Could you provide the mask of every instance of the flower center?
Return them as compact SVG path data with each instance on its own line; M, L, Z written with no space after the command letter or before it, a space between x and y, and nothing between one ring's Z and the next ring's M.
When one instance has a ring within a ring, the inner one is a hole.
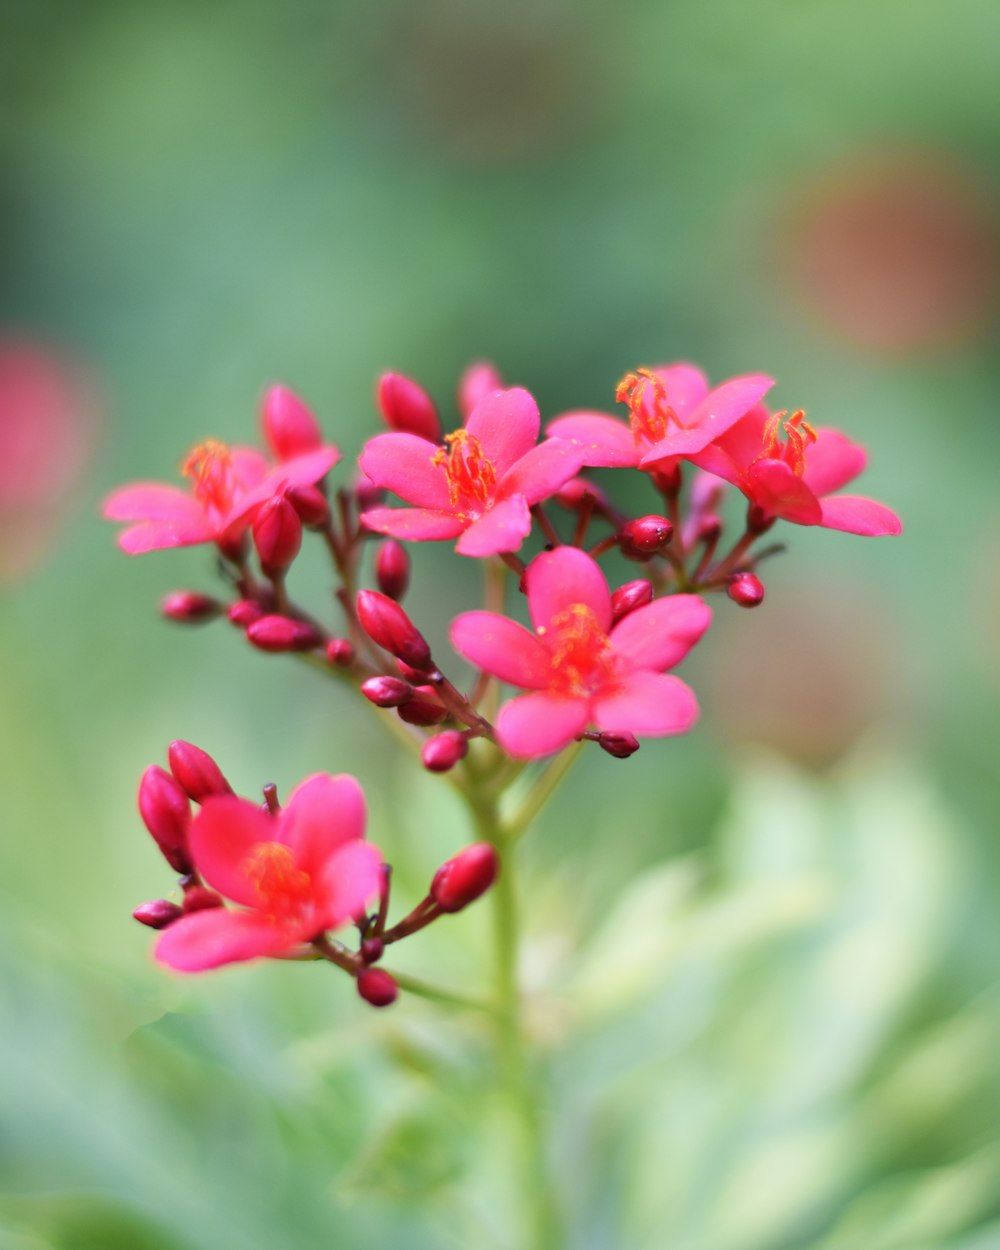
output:
M293 856L288 847L276 842L264 842L255 847L246 861L245 872L257 893L261 910L281 920L287 920L301 916L311 904L312 884L309 874L296 867Z
M678 415L668 402L665 382L657 373L647 368L641 368L622 377L616 389L615 398L617 403L626 403L629 409L629 423L636 446L656 444L666 436L671 422L679 427L684 428Z
M592 610L584 604L573 604L556 615L552 621L550 636L552 675L552 688L556 693L577 697L592 694L613 679L615 670L615 659L612 645Z
M796 410L786 422L782 420L787 414L783 411L772 415L766 424L763 437L763 453L761 458L782 460L788 464L797 476L802 477L805 466L806 451L809 445L818 441L815 429L805 421L805 414L803 410ZM782 442L780 435L781 428L785 431L787 441Z
M182 473L192 481L195 498L203 505L224 514L230 510L239 485L230 448L220 440L208 439L191 450L181 467Z
M463 428L445 436L446 448L441 448L432 459L433 464L442 468L447 479L451 505L482 509L491 501L496 482L496 471L492 461L484 455L479 440Z

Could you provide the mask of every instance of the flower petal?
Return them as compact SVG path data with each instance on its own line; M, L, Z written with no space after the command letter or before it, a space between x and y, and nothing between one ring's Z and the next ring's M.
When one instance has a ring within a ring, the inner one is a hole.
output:
M736 485L741 485L742 477L752 462L763 454L764 431L770 416L765 405L756 405L732 427L699 453L692 454L691 458L699 467Z
M699 709L693 690L677 677L639 670L627 676L612 694L594 700L594 721L602 731L664 736L686 732L697 720Z
M511 756L522 759L537 758L560 750L579 736L587 727L589 716L589 704L587 699L557 697L544 691L519 697L507 703L501 708L496 721L496 732L499 743Z
M625 658L630 668L647 669L659 672L672 667L681 661L707 630L713 616L710 607L697 595L673 594L636 609L623 618L611 631L610 639L617 653Z
M549 438L532 448L510 467L500 480L497 487L497 500L502 501L516 494L523 495L529 505L537 503L556 492L579 471L583 464L583 458L580 450L567 440Z
M268 499L297 486L311 486L319 482L340 459L340 452L335 446L328 446L279 462L254 486L238 496L225 521L230 524L241 519Z
M549 654L536 635L520 624L496 613L485 611L470 611L460 615L451 623L450 636L451 644L457 652L476 666L510 684L529 689L544 689L549 683L551 668Z
M686 418L687 430L671 426L665 437L651 447L642 458L641 465L647 467L666 457L694 455L722 436L747 415L774 384L774 380L767 376L753 374L730 379L712 390Z
M277 838L292 850L298 868L317 879L333 855L345 844L364 837L366 821L365 797L361 786L353 776L316 773L301 781L290 794L279 816Z
M274 923L270 918L259 913L215 908L192 913L171 924L161 935L154 950L155 959L177 971L190 973L208 970L230 963L278 954L299 943L298 935Z
M568 413L557 418L547 426L547 434L576 443L583 456L582 464L593 467L630 467L638 464L640 455L628 424L611 416L595 412L580 411Z
M467 528L456 545L456 551L460 554L472 557L481 557L518 550L531 529L531 518L528 502L519 494L498 502Z
M207 883L230 899L248 906L257 906L260 900L257 890L247 875L246 868L256 846L277 840L278 822L250 800L229 795L208 797L192 822L189 837L189 847L196 868Z
M382 868L383 859L381 851L369 842L353 841L337 850L316 881L316 917L323 929L333 929L364 914L367 906L380 891L383 879Z
M498 479L537 442L540 426L540 417L536 402L528 392L520 387L490 392L481 399L469 417L465 428L478 439L485 456L492 460Z
M672 364L656 366L653 371L664 381L667 403L683 421L709 393L709 385L706 375L697 367L685 362L680 362Z
M532 561L525 574L525 583L531 618L536 630L542 633L550 628L554 617L573 605L584 604L593 612L602 630L609 630L612 615L610 594L606 580L598 565L590 556L576 548L564 546L541 554Z
M893 536L902 533L902 521L891 509L871 499L849 496L830 496L820 501L822 516L819 524L825 527L865 536Z
M120 533L117 540L120 548L128 554L144 554L150 551L194 545L215 540L217 536L215 529L203 513L198 519L189 522L165 521L155 521L143 522L128 528Z
M440 449L434 443L409 433L394 432L376 436L366 444L359 458L360 469L378 486L391 491L407 501L420 507L448 511L451 507L447 477L443 467L432 462Z
M751 465L746 478L749 496L754 504L762 509L766 514L776 516L797 524L808 525L820 524L821 507L813 493L801 478L797 476L785 461L772 459L762 459Z
M816 496L822 496L839 490L864 470L867 458L864 448L852 442L840 432L834 429L822 428L816 431L817 441L806 449L803 479Z
M114 521L153 521L187 523L204 518L204 510L194 497L178 487L162 483L143 482L132 484L113 491L105 500L102 507L102 514L106 519Z
M361 516L362 523L370 530L409 541L431 541L455 538L467 528L469 521L453 512L444 512L421 508L398 508L380 507L364 512Z

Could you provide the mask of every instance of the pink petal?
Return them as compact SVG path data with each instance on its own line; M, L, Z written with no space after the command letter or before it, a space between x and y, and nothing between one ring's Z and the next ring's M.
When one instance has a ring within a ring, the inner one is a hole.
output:
M763 459L751 465L746 480L749 496L754 504L761 508L766 514L777 516L794 523L805 525L820 524L821 514L820 504L803 479L797 476L786 462L781 460Z
M732 427L701 452L691 455L693 462L703 469L737 485L741 485L743 475L753 461L763 454L764 431L770 415L766 407L758 404Z
M531 516L527 501L522 495L515 495L497 503L466 529L456 546L457 553L472 557L482 557L518 550L531 529Z
M774 380L764 375L748 375L730 380L713 389L686 418L689 428L684 431L671 426L665 438L653 445L642 458L641 466L646 467L668 457L694 455L725 434L752 410L774 384Z
M453 512L443 512L420 508L398 508L379 507L365 512L361 517L362 523L372 531L411 541L431 541L455 538L467 528L469 521Z
M502 501L516 494L523 495L529 505L536 504L557 491L582 468L583 460L580 450L569 442L561 439L547 439L531 449L514 464L499 481L497 488L497 499Z
M680 362L675 364L656 366L653 371L664 381L667 404L684 420L706 396L709 390L708 380L703 372L691 364Z
M694 693L682 680L670 675L640 671L627 676L612 694L594 700L594 719L598 727L604 731L662 736L686 732L696 721L699 709Z
M630 668L648 669L660 672L679 663L707 630L712 616L710 607L697 595L673 594L636 609L620 621L611 632L610 639L615 649L627 662Z
M276 955L297 944L299 937L260 913L214 908L193 913L176 921L163 932L153 952L158 961L180 972L197 972L211 969L230 963L247 961L255 958Z
M277 838L292 850L297 867L317 879L330 859L345 843L363 838L366 824L366 807L364 794L360 785L353 776L316 773L306 778L296 786L289 796L280 815Z
M353 841L341 847L328 862L316 883L316 918L323 929L333 929L364 914L368 905L379 893L383 881L381 851L369 842Z
M235 474L241 486L242 490L246 491L254 488L267 477L270 467L268 460L260 451L252 447L237 446L230 449L231 460Z
M450 640L456 651L476 666L510 684L529 689L541 689L548 686L551 673L549 654L535 634L516 622L495 613L484 611L469 611L458 616L451 625Z
M629 426L616 418L599 413L582 411L569 413L557 418L548 425L547 434L571 441L578 445L583 455L583 465L595 467L630 467L638 464L640 455Z
M490 392L481 399L469 417L465 428L478 439L486 457L492 461L499 478L537 442L540 426L539 410L532 396L522 388L511 389Z
M150 551L193 545L216 540L216 530L202 513L198 519L189 522L167 521L153 521L137 524L120 533L117 540L120 548L128 554L144 554Z
M268 499L296 486L316 485L340 459L339 450L331 445L312 452L293 457L276 465L257 485L239 495L226 518L226 525L239 521Z
M893 536L902 533L901 519L886 506L867 498L848 496L831 496L821 500L822 518L819 524L825 527L865 536Z
M279 827L274 818L261 811L258 805L248 800L234 796L216 796L207 799L193 821L189 835L189 844L194 864L207 883L227 897L247 906L255 906L260 902L257 890L247 875L247 865L256 847L263 843L275 841Z
M447 476L442 466L432 462L440 449L434 444L413 434L398 432L378 435L366 444L359 458L360 469L378 486L391 491L406 501L424 508L446 511L451 508Z
M551 552L543 552L532 561L524 575L531 618L536 630L541 634L549 629L554 618L569 607L580 604L590 607L603 631L609 629L612 615L610 594L606 580L597 563L585 553L573 547L560 547Z
M180 488L168 484L143 482L126 486L114 491L105 499L101 513L106 519L114 521L154 521L188 523L204 517L204 510L194 497Z
M558 697L543 691L522 696L507 703L501 708L496 721L497 738L503 749L516 758L525 759L537 758L558 751L574 740L586 729L588 722L588 700Z
M816 431L818 440L806 449L803 479L816 496L823 496L840 489L859 475L864 470L867 458L864 448L852 442L837 430L824 428Z

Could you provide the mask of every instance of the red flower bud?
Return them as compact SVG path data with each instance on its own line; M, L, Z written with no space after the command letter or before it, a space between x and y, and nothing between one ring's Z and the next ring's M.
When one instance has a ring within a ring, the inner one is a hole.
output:
M402 374L386 373L380 377L377 387L377 402L383 418L388 426L396 431L412 433L437 444L441 438L441 426L436 408L432 400L418 384Z
M377 486L363 474L359 474L354 485L354 496L357 507L360 512L368 510L379 505L386 498L386 491L382 488Z
M710 542L717 541L722 531L722 521L718 514L711 512L707 512L699 519L696 532L698 542Z
M399 707L413 697L413 687L401 678L380 675L365 680L360 688L365 697L378 707L387 708Z
M617 623L635 609L650 603L653 598L653 585L648 579L636 579L625 584L614 591L612 595L612 601L613 623Z
M187 844L188 832L191 820L191 811L188 796L178 782L160 766L152 765L143 772L138 793L138 805L141 818L167 861L178 873L191 872L191 865Z
M495 849L490 843L480 842L466 848L439 868L432 881L429 894L441 911L448 913L458 912L484 894L494 882L499 872L499 858Z
M242 599L233 603L227 610L227 614L229 621L238 627L245 629L255 622L263 618L267 613L265 609L254 600Z
M356 603L359 622L375 643L414 668L426 672L432 665L431 653L427 643L401 607L385 595L375 591L363 590L358 592Z
M322 444L322 433L316 418L306 404L291 389L277 384L266 391L262 404L262 423L264 436L271 450L279 460L286 460L298 455L319 449Z
M571 479L557 491L554 497L556 502L561 506L569 510L579 510L588 498L599 510L608 507L607 496L597 484L583 477L576 477Z
M205 751L190 743L175 739L168 747L168 762L173 776L191 799L199 803L211 795L223 795L232 793L232 788L211 756Z
M468 754L468 742L464 733L454 729L445 731L427 740L422 749L422 761L425 768L432 772L442 773L449 771Z
M360 952L363 960L366 964L374 964L380 960L384 952L384 944L381 938L365 938L362 943Z
M151 928L159 930L165 928L183 914L182 909L175 904L165 899L157 899L140 905L133 910L132 915L134 919Z
M269 499L257 509L252 523L253 537L263 571L269 577L275 577L283 573L291 564L300 550L302 541L302 523L292 504L282 495L276 495Z
M598 745L607 753L615 758L623 759L629 757L639 750L640 745L637 739L633 734L626 732L601 732L598 737Z
M640 557L653 554L663 549L671 540L673 533L672 523L665 517L654 515L647 515L630 521L623 527L618 536L622 552L627 556Z
M333 638L327 643L326 654L329 662L343 668L348 668L353 664L355 657L355 650L353 644L346 639Z
M270 652L308 651L320 646L323 640L318 630L309 623L278 615L266 615L250 624L246 633L247 639L257 648Z
M426 671L420 670L415 668L401 660L396 660L396 666L400 676L415 685L422 685L426 683L428 675Z
M442 723L449 713L431 686L416 686L410 699L398 708L398 715L404 722L423 727L433 726Z
M749 572L739 572L731 575L727 585L727 593L730 599L743 608L752 608L758 606L763 600L765 596L765 589L763 584L757 576Z
M179 590L167 593L161 601L160 610L164 618L180 623L203 623L216 617L222 612L222 605L212 597L192 591Z
M285 492L285 496L296 512L302 524L308 528L317 528L323 526L329 515L329 504L322 490L314 485L301 485L291 487Z
M376 577L380 590L391 599L398 601L402 599L409 585L410 573L410 562L405 548L396 539L388 539L379 547L375 564Z
M466 368L459 380L457 397L459 410L465 423L480 400L493 391L503 388L503 380L495 366L488 362L479 361L472 364Z
M398 986L394 978L383 969L366 967L358 974L356 983L359 995L372 1006L383 1007L391 1005L398 997Z
M225 906L224 901L218 893L203 886L192 886L185 890L183 901L183 914L190 914L197 911L214 909Z

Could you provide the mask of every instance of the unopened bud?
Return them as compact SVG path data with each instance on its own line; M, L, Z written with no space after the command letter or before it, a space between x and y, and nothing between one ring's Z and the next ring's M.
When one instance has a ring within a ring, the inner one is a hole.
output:
M494 847L488 843L482 842L471 845L441 866L434 876L430 889L430 896L442 911L448 913L458 912L484 894L494 882L499 872L499 858Z
M457 730L446 730L425 741L421 754L424 767L431 772L443 773L449 771L468 754L468 742L465 734Z
M363 590L358 592L356 603L358 619L362 627L375 643L414 668L424 672L432 666L431 651L426 641L413 624L404 610L388 596L375 591Z
M364 962L369 965L378 962L381 958L384 952L385 947L381 938L365 938L361 944L360 953Z
M372 1006L383 1007L391 1005L398 997L398 985L394 978L383 969L366 967L358 974L356 982L359 995Z
M183 914L190 914L198 911L214 909L225 906L224 901L218 893L206 887L198 885L185 890L183 901Z
M722 521L718 514L711 512L707 512L698 519L697 530L697 540L704 543L717 541L722 531Z
M320 449L322 442L322 433L316 418L303 400L287 387L276 384L266 391L262 404L262 423L264 435L269 447L279 460L287 460L295 456Z
M413 697L413 687L403 679L390 676L379 675L365 680L360 688L365 697L378 707L387 708L399 707Z
M132 913L133 918L142 924L154 929L160 930L165 928L179 918L183 913L181 907L165 899L157 899L142 904L135 908Z
M618 537L622 552L627 556L639 557L651 555L663 549L671 540L673 533L673 525L667 518L656 515L648 515L629 521L620 531Z
M267 577L279 576L290 566L300 550L302 541L302 523L294 507L283 495L276 495L269 499L256 510L252 525L253 536L262 569Z
M415 687L411 698L398 708L398 715L404 722L422 727L434 726L443 722L448 717L448 711L439 698L432 687L424 685Z
M291 487L285 492L285 496L296 512L303 526L310 528L317 528L323 526L329 515L329 503L323 491L318 486L305 484Z
M190 873L191 865L187 843L191 817L191 811L188 796L176 779L157 765L151 765L143 772L138 793L138 805L141 818L169 864L179 873Z
M179 623L199 624L215 618L222 612L222 605L214 598L197 592L182 590L167 593L161 601L160 608L162 616L169 620Z
M403 598L408 587L410 576L410 561L404 546L395 539L387 539L380 547L376 556L375 567L376 577L380 590L391 599L398 601Z
M386 373L380 377L377 387L377 402L385 423L393 430L411 433L435 443L439 442L441 437L441 427L436 407L428 394L416 383L402 374Z
M606 732L599 733L597 741L602 750L615 758L623 759L629 757L639 750L640 744L633 734L626 732Z
M636 579L625 584L614 591L612 595L612 604L613 624L617 622L636 609L652 602L653 596L653 585L648 579Z
M363 512L379 505L386 498L386 491L374 483L363 474L359 474L354 484L354 496L359 512Z
M569 510L579 510L588 499L592 505L603 509L609 505L605 492L595 483L585 478L579 476L569 480L554 496L556 502L561 506Z
M323 640L318 630L309 623L278 615L265 615L251 624L246 631L247 638L255 647L268 652L310 651L319 646Z
M732 574L728 581L727 590L728 597L740 606L746 608L752 608L758 606L765 598L765 587L757 576L749 572L739 572Z
M487 395L496 390L502 389L504 384L501 375L494 365L488 362L480 361L472 364L466 368L459 380L457 397L459 410L465 423L479 402Z
M329 640L326 646L326 654L329 662L339 667L348 668L354 663L355 655L355 648L349 640L336 638Z
M211 756L199 747L182 740L175 740L168 746L168 760L171 773L191 800L200 803L209 796L231 794L232 788Z
M252 624L267 615L266 609L254 600L242 599L233 603L227 610L227 616L230 622L240 628L246 629Z

